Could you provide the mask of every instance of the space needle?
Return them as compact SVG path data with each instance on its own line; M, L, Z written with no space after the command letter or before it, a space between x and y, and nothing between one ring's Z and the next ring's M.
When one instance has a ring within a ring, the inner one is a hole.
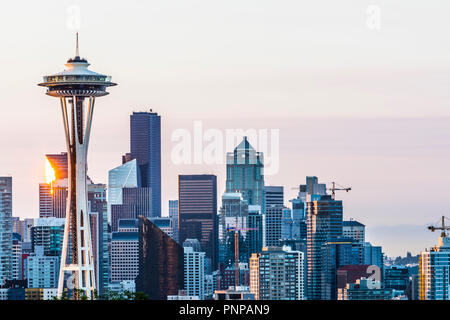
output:
M87 154L92 123L95 99L108 94L106 87L117 85L111 81L111 77L91 71L87 60L79 57L78 32L76 38L76 54L74 58L69 59L65 65L66 69L59 73L42 77L45 81L37 85L47 87L47 95L60 98L60 102L68 156L68 193L66 215L58 287L58 297L62 296L66 281L66 289L74 289L73 296L76 300L79 296L78 292L83 291L89 299L94 298L94 293L96 289L96 281L88 210L87 183ZM69 247L72 252L67 252Z

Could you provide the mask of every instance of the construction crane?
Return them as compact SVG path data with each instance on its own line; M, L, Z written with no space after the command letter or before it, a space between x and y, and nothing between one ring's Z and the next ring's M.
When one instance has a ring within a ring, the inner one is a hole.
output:
M433 233L436 230L442 230L441 235L441 237L447 237L446 230L450 230L450 226L446 226L445 223L445 219L449 219L444 216L442 216L441 221L441 227L429 226L428 225L428 229L432 231Z
M332 187L327 189L331 191L332 191L332 198L334 201L335 197L335 191L344 191L348 192L353 189L350 187L344 187L333 181L332 183L331 181ZM337 185L338 187L335 186Z
M256 228L243 228L233 227L229 227L228 226L227 231L234 231L234 238L235 268L235 290L237 290L237 288L240 284L239 263L239 235L240 231L242 231L259 230Z

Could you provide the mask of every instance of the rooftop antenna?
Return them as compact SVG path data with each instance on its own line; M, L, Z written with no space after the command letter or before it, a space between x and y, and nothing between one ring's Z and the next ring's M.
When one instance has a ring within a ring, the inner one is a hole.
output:
M76 57L79 57L79 43L78 36L78 32L76 32Z

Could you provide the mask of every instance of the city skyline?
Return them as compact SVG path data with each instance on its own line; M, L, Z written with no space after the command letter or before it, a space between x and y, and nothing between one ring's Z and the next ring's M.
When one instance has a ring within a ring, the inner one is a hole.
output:
M213 21L206 14L216 12L208 6L195 15L196 7L178 3L190 16L166 30L165 36L157 36L157 25L169 27L181 14L174 4L158 3L154 6L135 3L132 13L152 17L119 29L112 21L124 7L112 3L108 10L111 14L96 22L86 8L87 2L80 1L81 17L81 57L88 57L100 72L107 71L127 86L115 88L115 98L107 97L101 103L106 106L96 110L89 162L89 173L95 183L107 183L107 171L120 165L120 157L128 148L128 117L132 111L147 111L151 108L160 114L162 119L162 214L167 215L168 200L176 199L176 175L184 174L212 173L218 178L218 200L224 189L225 165L201 166L178 166L170 163L171 133L178 128L192 129L192 120L203 120L204 126L218 129L255 127L280 129L280 174L266 177L267 185L284 185L286 202L296 196L292 189L302 183L306 175L315 175L325 182L335 181L353 187L351 192L337 196L344 201L344 217L357 219L368 225L367 238L383 246L388 255L405 255L407 250L416 253L434 244L438 235L424 228L447 213L450 204L446 189L446 168L449 157L450 114L446 105L450 46L440 41L439 29L447 26L448 20L439 19L445 10L430 7L426 12L435 18L427 24L418 24L425 7L414 1L403 16L405 7L380 1L383 19L380 31L369 30L365 25L367 4L351 8L330 3L324 12L313 5L306 11L319 21L305 17L300 4L288 3L289 10L260 11L252 5L223 4L224 17L238 12L237 25L226 34L220 26L213 24L210 31L203 29L201 23ZM6 35L4 55L7 62L1 87L5 88L4 103L12 108L3 108L0 132L6 156L0 159L0 174L13 176L13 216L38 217L38 183L43 181L44 155L64 151L59 112L34 84L41 76L59 66L56 62L73 54L73 31L66 27L68 3L44 2L54 4L47 14L40 6L29 4L36 14L22 13L24 18L38 25L37 18L60 16L58 20L37 30L18 28L14 37ZM103 24L112 26L101 45L96 45L95 31ZM148 34L149 44L139 44L135 37L125 39L131 30L138 30L136 37ZM61 41L56 45L41 34L51 30ZM180 24L201 18L180 36ZM266 18L275 18L272 29L267 25L258 33L255 28L264 24ZM16 25L6 13L0 24ZM343 15L349 19L339 27L330 28L340 21ZM20 36L27 50L12 40ZM30 133L39 129L40 136L30 140ZM247 45L245 36L255 35L254 41ZM16 73L18 62L26 72ZM11 11L17 10L16 4L9 4ZM417 48L418 40L428 45ZM117 49L118 44L133 50ZM319 25L326 20L327 28ZM295 29L288 31L289 22ZM22 157L26 147L28 157ZM232 119L238 113L241 119Z

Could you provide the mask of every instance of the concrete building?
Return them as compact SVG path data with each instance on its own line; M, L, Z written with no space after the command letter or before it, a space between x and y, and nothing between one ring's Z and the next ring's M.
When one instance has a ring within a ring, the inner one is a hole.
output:
M361 243L365 242L365 225L355 220L350 220L346 221L343 221L343 237L355 239L354 240Z
M34 250L35 253L27 257L27 280L28 288L57 288L58 283L60 256L44 256L44 247L40 246L36 246Z
M139 251L138 232L119 232L112 232L111 247L111 282L120 282L126 280L135 280L139 270Z
M289 247L269 247L263 249L262 253L258 255L254 254L251 258L250 269L250 292L254 293L260 300L304 300L304 272L303 268L304 264L304 253L297 251L291 251ZM259 271L259 277L256 276ZM259 294L255 293L257 289Z
M191 239L187 239L183 244L184 250L184 288L188 296L197 296L200 300L204 300L205 292L205 253L198 251L200 245L196 239L192 239L198 243L198 245L192 245Z
M13 227L12 222L12 177L0 177L0 285L6 280L12 279L12 261L13 257L12 246L12 231Z

